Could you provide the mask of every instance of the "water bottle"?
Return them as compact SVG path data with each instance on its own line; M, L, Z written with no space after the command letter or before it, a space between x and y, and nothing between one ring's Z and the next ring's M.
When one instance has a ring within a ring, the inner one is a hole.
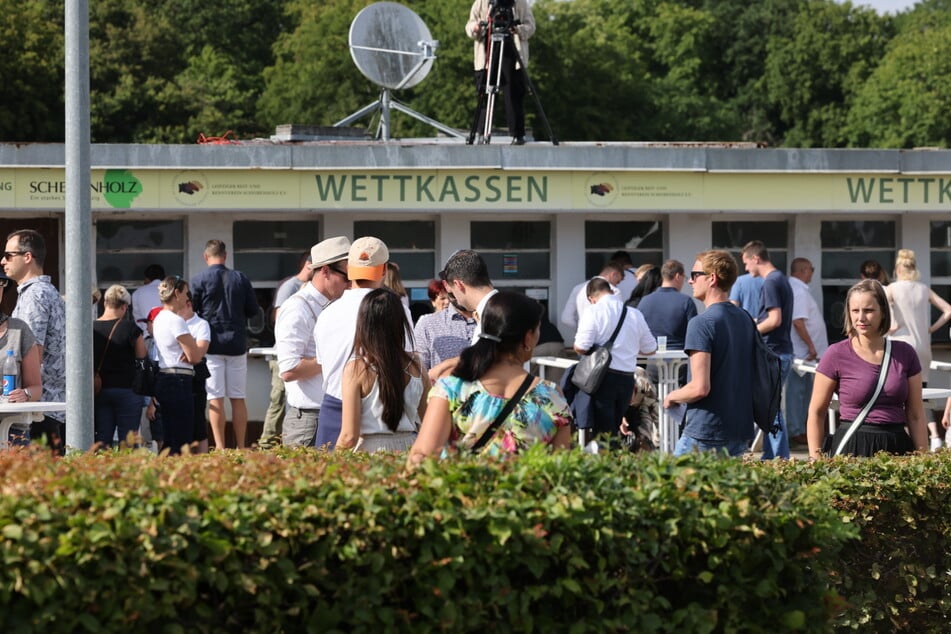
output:
M8 350L2 366L2 396L8 396L18 387L19 371L19 367L13 350Z

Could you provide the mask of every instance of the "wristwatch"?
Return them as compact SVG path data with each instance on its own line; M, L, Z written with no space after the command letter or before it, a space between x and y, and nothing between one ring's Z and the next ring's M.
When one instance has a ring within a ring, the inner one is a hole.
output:
M26 394L27 398L28 401L32 399L32 395L30 390L28 389L30 388L23 388L23 392Z

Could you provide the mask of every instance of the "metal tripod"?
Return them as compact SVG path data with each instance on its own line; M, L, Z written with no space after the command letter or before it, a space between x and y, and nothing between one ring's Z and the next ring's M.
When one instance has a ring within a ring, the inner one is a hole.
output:
M560 144L553 132L543 108L537 92L512 38L511 30L496 30L488 21L487 46L487 55L485 80L479 90L479 98L469 135L465 143L472 145L477 138L480 113L484 111L485 117L481 132L480 143L489 144L491 140L491 134L495 103L502 84L502 74L506 43L512 41L509 50L515 57L517 71L521 73L527 89L534 99L540 117L552 144L556 146Z

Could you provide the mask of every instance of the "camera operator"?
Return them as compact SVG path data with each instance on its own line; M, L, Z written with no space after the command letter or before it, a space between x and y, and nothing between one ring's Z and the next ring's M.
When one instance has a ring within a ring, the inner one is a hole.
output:
M536 26L528 0L474 0L466 27L466 33L474 42L474 58L475 80L479 104L477 130L483 130L485 121L485 106L481 96L485 92L487 69L487 62L489 42L487 36L490 29L497 32L504 30L510 34L505 40L502 49L502 78L500 86L504 92L507 124L513 145L522 145L525 141L525 118L523 102L526 90L525 80L517 61L520 55L523 64L527 65L529 52L528 40L534 34Z

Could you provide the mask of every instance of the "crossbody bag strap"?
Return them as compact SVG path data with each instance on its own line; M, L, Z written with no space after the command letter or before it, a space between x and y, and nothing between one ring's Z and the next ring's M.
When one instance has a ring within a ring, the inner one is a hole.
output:
M621 316L617 325L609 339L602 347L607 348L611 348L622 326L626 316L628 308L626 304L622 304L622 309Z
M511 399L505 405L496 418L479 439L470 448L471 453L477 453L492 437L498 428L510 414L514 408L525 394L527 390L534 380L535 376L529 373Z
M873 395L860 412L855 418L846 432L833 455L836 456L840 455L847 442L858 428L864 421L882 390L886 380L890 363L891 351L891 342L890 338L886 338L885 343L885 348L881 368L877 385Z
M103 351L103 355L97 368L96 369L96 373L99 373L104 362L109 345L118 325L120 320L117 319L108 337Z

